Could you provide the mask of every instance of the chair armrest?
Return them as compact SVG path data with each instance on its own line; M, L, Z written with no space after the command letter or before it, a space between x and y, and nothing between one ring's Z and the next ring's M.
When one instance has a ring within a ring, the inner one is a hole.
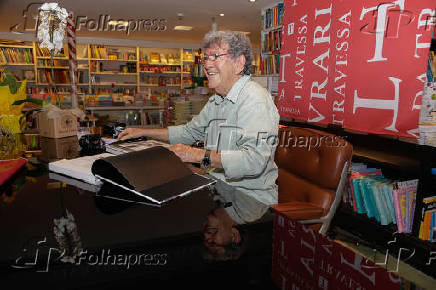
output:
M271 207L275 210L295 220L299 220L318 219L322 216L323 212L323 208L311 203L292 201L293 202L288 202L272 205Z

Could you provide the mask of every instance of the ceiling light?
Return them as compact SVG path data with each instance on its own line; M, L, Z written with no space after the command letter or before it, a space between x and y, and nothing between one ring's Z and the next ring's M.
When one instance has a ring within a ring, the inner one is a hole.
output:
M179 17L183 17L185 15L182 13L177 13L178 18Z
M193 27L191 26L176 26L175 25L174 30L189 31L193 29Z
M253 3L257 0L248 0Z
M223 15L224 17L224 13L223 13L218 14L222 17Z

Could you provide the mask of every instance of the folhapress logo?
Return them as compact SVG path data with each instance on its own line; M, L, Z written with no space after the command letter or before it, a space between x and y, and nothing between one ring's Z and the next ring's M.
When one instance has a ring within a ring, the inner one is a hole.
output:
M165 31L167 28L166 24L167 20L163 18L155 17L150 17L138 19L120 19L112 18L111 15L104 14L94 18L86 16L76 16L75 21L76 31L99 31L123 32L127 35L137 31L145 31L149 32L154 31ZM39 8L44 2L35 2L30 4L22 11L23 21L20 23L16 23L10 27L10 32L18 34L21 34L25 32L36 32L39 22Z

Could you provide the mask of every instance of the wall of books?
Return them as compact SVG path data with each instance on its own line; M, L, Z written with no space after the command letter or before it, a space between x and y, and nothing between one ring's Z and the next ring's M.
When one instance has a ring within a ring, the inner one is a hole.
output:
M417 179L406 181L397 181L389 179L383 176L381 168L369 168L366 164L360 163L352 163L348 189L344 197L344 202L350 205L356 213L367 215L368 218L374 218L382 225L394 225L398 233L411 233L415 208L418 183Z
M107 114L110 110L112 115L123 120L137 120L135 125L162 124L166 100L170 98L183 98L185 89L197 87L201 78L201 85L205 85L202 69L199 61L201 52L192 49L174 48L163 48L131 47L87 44L77 44L78 78L78 87L79 103L82 108L86 109L98 107L99 114ZM13 74L19 82L27 79L27 92L29 97L42 99L45 103L54 102L54 92L55 88L63 107L71 106L68 48L66 44L62 50L51 59L49 51L40 47L37 42L20 42L0 41L0 67L7 70ZM122 111L127 110L141 111L142 116L138 118L130 118L123 112L115 112L114 107ZM203 94L195 94L203 98L208 97ZM185 110L191 117L194 112Z
M282 30L284 11L284 3L278 3L262 9L261 18L262 25L261 38L261 55L260 62L258 66L258 75L276 75L279 73L280 61L280 52L282 40Z

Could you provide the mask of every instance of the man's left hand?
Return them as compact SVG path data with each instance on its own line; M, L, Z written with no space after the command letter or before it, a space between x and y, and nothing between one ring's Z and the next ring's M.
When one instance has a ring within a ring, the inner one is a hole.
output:
M199 163L202 159L204 155L204 150L197 148L192 147L184 144L176 144L168 148L170 150L173 152L184 162Z

